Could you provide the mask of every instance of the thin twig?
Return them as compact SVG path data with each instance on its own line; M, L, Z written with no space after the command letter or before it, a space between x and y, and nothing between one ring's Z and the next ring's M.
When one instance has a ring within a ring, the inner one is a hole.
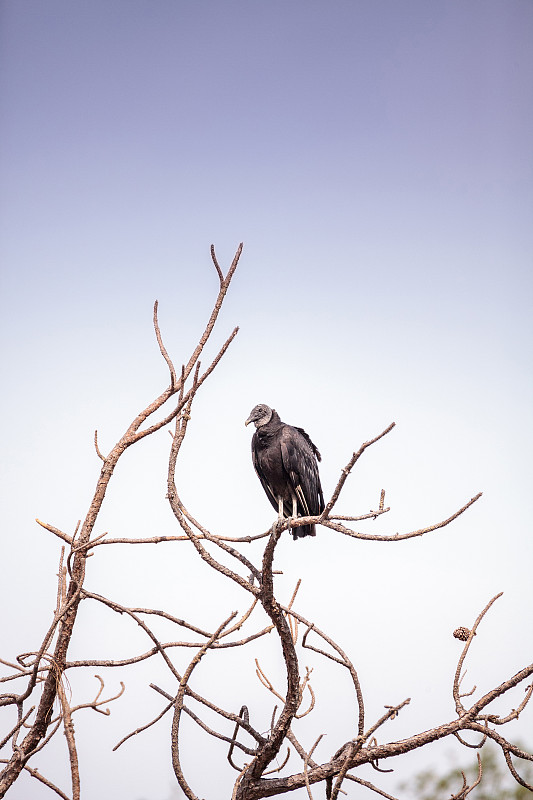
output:
M468 786L465 774L466 773L462 772L463 782L463 786L460 791L453 795L449 800L464 800L471 791L481 782L483 770L482 767L482 762L479 753L475 755L477 755L478 767L478 775L476 781L470 786Z
M71 545L73 541L72 537L55 527L36 518L35 521L42 527L65 541Z
M210 249L211 255L212 260L216 270L219 278L220 286L222 286L224 282L224 277L216 256L214 245L212 244Z
M354 452L351 458L342 472L338 482L330 499L326 505L321 516L321 521L328 519L330 513L338 499L346 480L355 464L359 458L367 448L378 441L386 435L395 427L394 421L383 431L379 435L368 441L363 443L357 452Z
M385 792L368 781L362 779L358 777L348 774L345 775L345 780L350 780L359 784L367 788L383 797L387 800L397 800L399 799Z
M422 536L425 534L438 530L448 525L462 514L482 496L481 492L473 497L464 505L460 509L444 520L432 525L427 526L407 533L390 535L367 534L354 531L331 519L323 519L311 517L299 518L293 521L296 526L307 524L320 520L320 524L353 538L370 541L384 542L399 541Z
M160 351L169 369L171 380L170 388L174 390L177 383L176 371L174 366L163 343L158 320L158 303L157 299L154 303L153 316L153 323L157 341Z
M63 800L71 800L65 793L46 778L34 768L24 765L24 770L26 771L33 777L42 783L57 794ZM0 759L0 763L8 764L10 762L6 759Z
M71 773L72 787L72 800L79 800L80 796L80 786L79 765L71 709L60 678L58 680L57 692L62 708L64 731L68 747Z
M105 463L106 459L102 454L99 448L98 441L98 432L99 431L95 430L94 435L94 444L96 452L99 458Z
M308 770L309 762L311 758L314 751L321 740L325 734L320 734L312 746L309 752L306 756L304 760L304 771L305 783L307 791L309 798L309 800L313 800L313 796L311 790L308 775Z
M478 616L470 632L458 661L453 683L453 693L457 714L460 716L465 713L465 709L461 701L459 690L460 677L463 665L465 659L477 629L483 618L496 600L503 595L502 591L492 598Z
M237 739L240 727L238 721L235 725L234 733L231 741L227 756L227 759L231 766L240 773L242 769L233 763L232 755ZM239 712L239 717L243 719L247 723L249 723L249 712L247 706L243 705Z
M128 740L134 736L146 730L155 724L173 707L174 703L174 699L172 699L155 718L146 724L139 727L122 738L112 749L115 751L123 744Z

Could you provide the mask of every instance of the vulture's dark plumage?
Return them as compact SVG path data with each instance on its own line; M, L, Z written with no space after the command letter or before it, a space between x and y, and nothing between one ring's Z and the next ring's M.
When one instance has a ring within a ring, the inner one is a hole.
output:
M258 404L252 411L245 424L254 423L256 428L252 441L252 457L254 467L269 500L278 513L279 517L314 516L318 515L325 509L317 462L321 460L320 453L306 432L301 428L291 426L282 422L277 412L266 405ZM316 535L315 525L306 525L292 529L293 538Z

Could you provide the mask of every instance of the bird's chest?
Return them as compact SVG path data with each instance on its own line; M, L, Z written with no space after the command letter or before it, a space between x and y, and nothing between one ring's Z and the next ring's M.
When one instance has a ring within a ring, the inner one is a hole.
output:
M275 495L288 499L291 495L288 475L283 462L282 451L279 440L275 440L266 436L258 437L256 449L257 466L260 473L267 478L268 483Z

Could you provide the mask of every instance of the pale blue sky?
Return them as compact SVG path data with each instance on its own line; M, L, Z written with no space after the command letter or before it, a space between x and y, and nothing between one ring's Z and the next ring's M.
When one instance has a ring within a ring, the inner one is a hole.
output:
M23 558L28 566L18 604L4 636L7 658L36 644L54 604L58 548L33 522L35 516L70 530L85 513L99 465L91 446L94 427L109 449L139 409L162 389L167 377L151 331L152 303L157 297L166 346L180 364L202 328L217 288L208 248L214 242L221 262L228 265L240 240L246 246L221 322L219 343L237 323L241 333L199 400L182 473L183 499L216 530L261 531L272 522L271 509L252 470L244 421L255 402L271 403L286 421L306 428L323 453L322 476L327 495L353 450L395 420L398 427L361 466L342 501L344 513L365 513L386 489L394 517L378 523L383 531L409 530L445 517L481 489L485 497L454 528L418 542L368 546L320 531L315 542L283 543L279 558L288 580L303 577L301 611L332 631L356 660L372 714L410 694L414 703L386 734L394 739L453 716L448 694L457 648L450 631L473 620L494 593L505 590L482 645L495 671L480 667L487 681L499 682L531 659L531 543L533 158L533 7L529 0L366 0L346 2L138 2L7 0L0 5L1 220L4 491L3 572L15 575ZM216 628L221 612L195 595L204 578L159 547L135 567L103 548L88 572L92 588L138 604L164 604ZM165 503L166 433L120 465L98 532L136 535L173 529ZM99 724L103 774L144 747L161 754L160 784L147 785L142 776L126 776L114 789L117 798L165 800L170 790L166 729L123 755L109 756L109 746L150 716L133 708ZM102 796L102 784L94 773L84 776L87 800ZM417 770L434 762L429 754L416 761ZM13 800L27 796L27 787L12 789ZM43 617L33 610L36 595Z

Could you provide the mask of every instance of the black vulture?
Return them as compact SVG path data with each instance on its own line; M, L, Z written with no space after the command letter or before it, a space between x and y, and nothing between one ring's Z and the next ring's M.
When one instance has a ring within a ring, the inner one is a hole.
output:
M259 404L254 407L244 425L254 422L256 429L252 441L252 453L253 465L270 502L278 512L279 517L314 516L318 515L325 509L317 462L321 460L320 453L308 435L303 429L283 423L275 410L264 404ZM292 529L293 538L316 535L315 524L309 524Z

